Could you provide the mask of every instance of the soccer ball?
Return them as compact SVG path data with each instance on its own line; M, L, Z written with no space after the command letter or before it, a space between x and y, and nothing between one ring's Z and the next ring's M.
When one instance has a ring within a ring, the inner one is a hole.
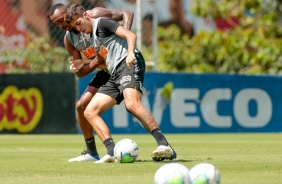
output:
M154 178L154 183L157 184L190 184L190 182L189 169L185 166L181 164L177 163L167 163L160 167L156 172Z
M220 173L217 168L213 165L209 163L200 163L191 168L189 172L190 172L190 174L191 184L220 184Z
M133 140L129 139L123 139L118 142L117 143L114 148L114 155L117 161L121 163L132 163L137 160L139 153L139 148L137 144Z

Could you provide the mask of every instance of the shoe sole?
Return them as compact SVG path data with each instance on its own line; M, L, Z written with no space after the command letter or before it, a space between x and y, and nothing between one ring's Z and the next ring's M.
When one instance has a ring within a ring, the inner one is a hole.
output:
M97 162L97 161L94 163L115 163L115 161L105 162Z
M175 159L177 157L174 154L174 152L170 150L157 150L159 151L154 151L152 157L153 160L159 162L160 162L166 159L171 160Z
M91 162L95 161L99 161L96 159L87 159L81 160L77 160L73 159L75 160L69 159L68 162L88 162L93 161Z
M112 163L116 162L115 158L114 160L103 161L99 161L101 160L94 162L97 163Z

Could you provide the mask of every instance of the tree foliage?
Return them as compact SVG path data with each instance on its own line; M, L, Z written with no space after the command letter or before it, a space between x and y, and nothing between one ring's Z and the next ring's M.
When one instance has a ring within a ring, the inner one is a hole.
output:
M250 74L282 74L282 52L281 48L282 44L282 0L213 0L194 0L194 5L190 7L195 14L201 17L211 17L215 20L219 18L225 19L234 28L223 31L217 30L210 32L201 31L191 38L182 34L179 28L175 25L165 28L159 27L158 32L159 39L158 50L158 58L157 69L161 72L182 72L205 73L227 73ZM32 73L45 72L71 72L68 68L69 55L65 48L52 46L49 38L39 37L28 42L26 48L18 48L0 53L0 60L8 63L9 67L6 73L24 73L28 72ZM142 52L146 60L153 57L151 48L142 48ZM234 22L234 16L238 19L240 23ZM151 71L154 67L148 67Z
M158 67L159 71L170 72L188 72L201 73L205 72L212 73L228 73L251 74L259 74L263 73L274 74L278 74L282 73L282 54L281 50L282 38L281 14L282 6L281 0L274 1L258 0L240 0L236 1L226 0L217 1L211 0L194 0L193 12L202 17L210 16L214 19L223 18L235 28L223 31L218 30L211 32L206 32L202 31L189 39L186 35L182 35L178 27L173 25L168 28L159 28L158 33L160 37L159 46L159 63ZM234 16L240 20L239 26L234 23Z
M8 65L6 73L40 73L61 72L66 72L70 71L69 68L69 57L68 53L65 48L61 47L53 47L49 38L43 37L36 37L38 38L31 39L24 48L19 47L0 53L0 57L5 59L5 61Z

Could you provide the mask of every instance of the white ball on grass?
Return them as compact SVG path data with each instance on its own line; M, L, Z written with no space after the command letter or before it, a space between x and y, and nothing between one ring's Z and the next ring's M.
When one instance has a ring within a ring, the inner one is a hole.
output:
M208 163L199 163L190 169L189 174L190 172L190 176L191 184L220 184L220 173L218 169L212 164Z
M181 164L177 163L167 163L160 167L156 172L154 178L154 183L157 184L190 184L190 180L189 169L185 166Z
M118 141L115 146L114 149L114 155L117 161L121 163L132 163L136 161L139 155L139 148L135 141L134 141L130 139L123 139L119 141Z

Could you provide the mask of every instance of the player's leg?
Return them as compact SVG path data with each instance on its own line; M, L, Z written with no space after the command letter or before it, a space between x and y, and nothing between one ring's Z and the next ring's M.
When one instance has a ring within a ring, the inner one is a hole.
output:
M76 108L78 117L77 118L84 137L85 139L89 139L89 138L93 137L93 129L91 125L89 123L84 116L84 111L92 98L97 92L98 90L98 88L90 86L88 86L85 91L82 95L79 100L76 104ZM86 144L86 145L88 149L87 141ZM97 149L96 152L97 154Z
M108 127L100 115L104 112L112 107L116 104L116 102L113 98L109 96L98 92L92 99L87 107L84 112L84 115L91 125L101 140L103 141L108 138L110 138L110 132Z
M142 106L141 101L141 93L135 89L133 88L127 88L123 90L125 106L127 110L137 118L142 124L151 134L155 139L158 145L158 148L153 152L152 157L155 161L161 161L165 159L169 159L171 160L176 158L176 154L175 152L170 146L155 120L151 113L149 112Z
M99 160L99 156L97 152L95 140L93 133L93 129L92 127L84 116L84 111L86 107L89 103L92 98L97 92L100 87L101 86L107 82L110 76L107 72L102 71L98 71L96 75L91 81L86 89L76 104L77 113L78 117L78 121L84 137L87 149L85 150L87 151L82 152L82 155L71 159L70 158L69 162L78 161L95 161Z
M135 65L131 68L126 67L123 71L120 77L121 79L121 84L120 89L123 90L123 95L126 108L131 114L133 114L152 135L155 139L159 147L153 152L152 158L157 161L160 161L164 159L175 159L176 155L175 151L170 147L165 137L158 126L158 125L151 113L145 109L141 103L142 94L143 88L142 84L143 82L145 69L144 60L142 54L137 50L135 53L137 60ZM126 77L127 81L126 83L124 82Z
M77 116L78 121L82 132L83 134L86 146L86 150L82 152L80 156L73 158L68 160L68 162L72 162L79 161L77 162L86 161L95 161L99 160L99 154L98 156L95 140L93 133L93 129L91 125L89 123L84 116L84 111L86 107L92 98L96 93L98 90L98 88L90 86L88 86L76 104Z
M116 99L112 97L113 95L117 93L111 92L111 88L110 86L111 82L108 82L107 84L103 86L100 90L92 99L88 105L84 113L84 114L86 118L92 126L95 131L99 137L103 142L107 150L107 154L102 158L98 161L95 162L98 163L113 162L115 161L114 154L114 147L115 145L110 133L110 131L108 127L104 121L101 117L101 114L106 111L112 107L117 103ZM108 91L110 95L107 94Z

